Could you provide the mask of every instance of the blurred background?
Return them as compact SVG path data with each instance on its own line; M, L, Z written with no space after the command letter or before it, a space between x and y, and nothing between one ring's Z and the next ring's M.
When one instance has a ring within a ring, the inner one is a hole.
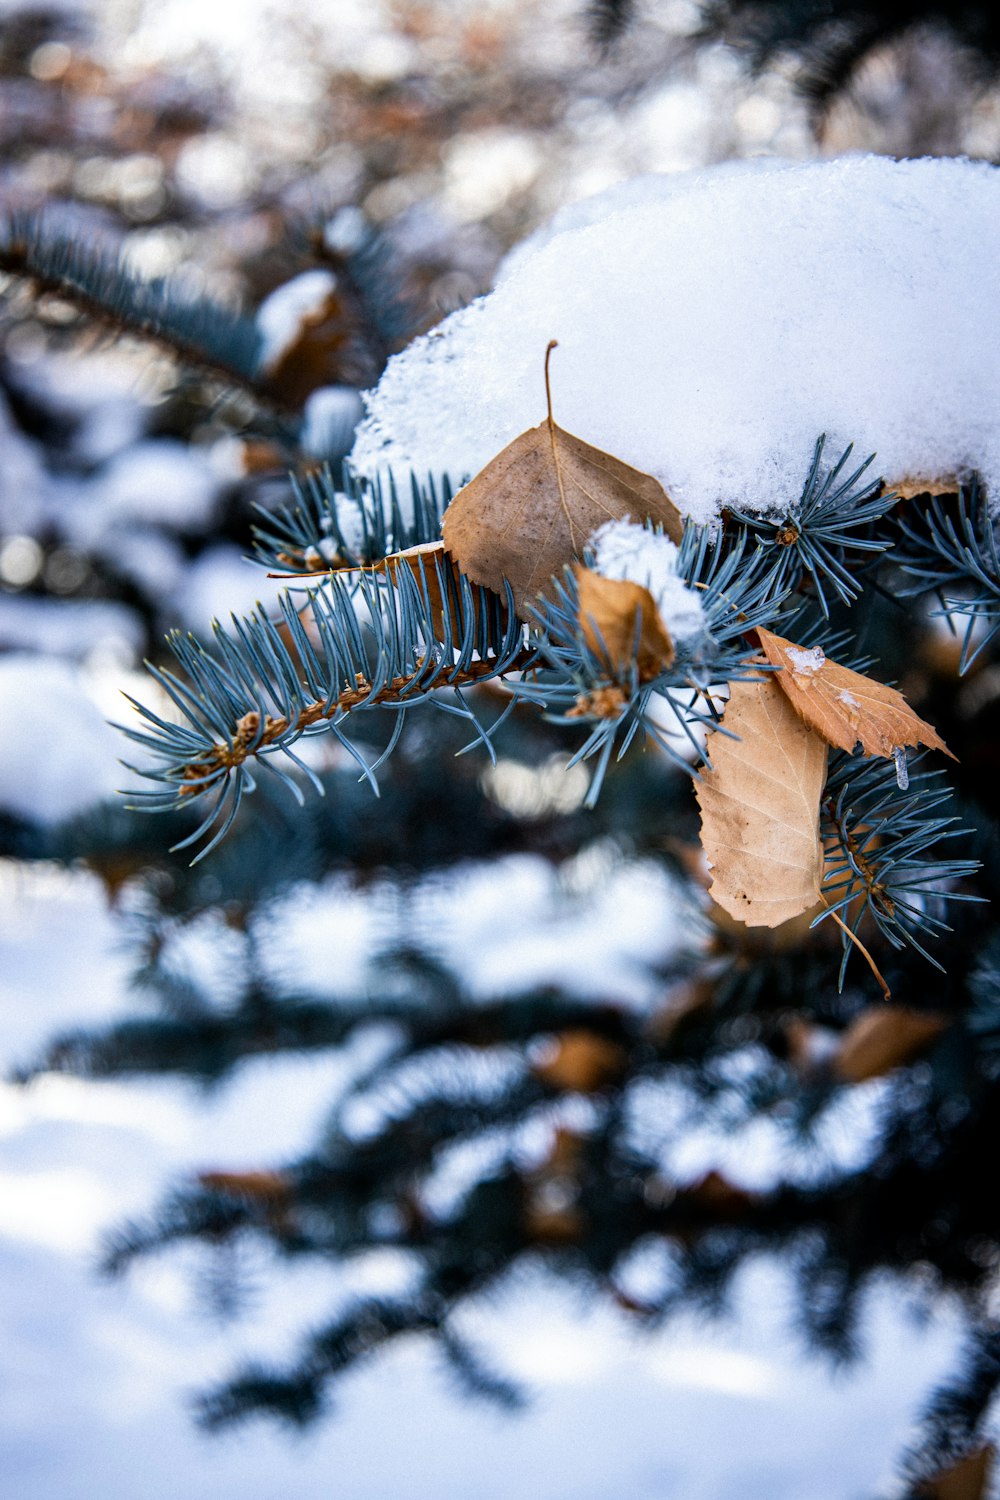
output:
M755 944L712 919L689 857L697 825L687 782L650 754L620 767L592 814L561 734L515 714L496 765L454 754L463 737L437 724L407 730L376 804L343 751L317 741L310 764L328 791L301 810L280 792L253 797L226 844L194 869L167 848L189 830L180 816L143 820L122 806L124 693L159 703L141 660L166 661L165 633L275 600L280 583L246 561L253 527L326 463L337 483L362 401L394 350L485 291L508 250L563 207L629 178L755 156L1000 154L997 23L987 6L908 6L541 0L247 0L5 4L0 9L0 1018L0 1488L14 1500L197 1496L506 1497L528 1488L535 1500L770 1500L902 1495L923 1442L950 1463L987 1408L1000 1368L992 1298L998 1235L975 1162L990 1143L996 996L972 1026L872 1027L864 975L836 995L829 950L798 935ZM966 754L960 790L989 828L998 670L988 653L961 683L956 650L924 614L888 625L876 602L867 621L885 666ZM905 1175L944 1096L975 1128L919 1187ZM918 1492L971 1500L987 1494L984 1457L953 1488ZM929 973L907 958L898 986L926 993ZM934 994L943 1010L969 973L961 970Z

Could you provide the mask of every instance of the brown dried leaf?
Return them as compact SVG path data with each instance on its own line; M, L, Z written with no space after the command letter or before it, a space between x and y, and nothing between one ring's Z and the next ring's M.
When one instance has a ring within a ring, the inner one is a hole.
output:
M250 1170L246 1171L205 1171L198 1174L198 1182L208 1190L247 1201L274 1206L287 1203L291 1197L291 1186L287 1178L282 1173L271 1170Z
M775 678L802 720L832 745L850 752L860 743L865 754L892 759L897 748L925 744L955 758L932 726L919 718L899 692L827 659L819 648L808 651L758 626L761 647L769 663L782 669Z
M628 706L629 696L620 685L614 684L598 688L587 694L580 694L573 707L567 711L567 718L592 717L610 719L618 718Z
M348 302L336 286L332 287L317 305L302 316L293 339L281 349L263 373L267 390L284 406L300 408L310 394L321 386L339 383L352 384L351 377L361 372L356 369L357 321Z
M994 1444L987 1444L931 1478L921 1487L919 1494L922 1500L987 1500L996 1452Z
M443 541L422 543L392 554L372 565L368 571L388 573L393 583L397 582L400 563L408 564L419 585L422 578L426 587L433 627L439 639L444 633L445 592L449 593L448 606L453 635L460 636L460 623L457 617L456 605L459 595L459 575L455 563L446 551Z
M646 1027L646 1037L656 1048L663 1048L672 1042L676 1034L685 1027L691 1017L712 1007L715 992L714 985L707 979L691 979L672 991L661 1006L650 1015Z
M579 556L596 528L611 520L654 521L678 544L683 536L683 519L657 480L559 427L552 418L551 404L547 420L517 437L456 495L444 514L444 543L462 571L475 581L503 594L505 577L511 583L519 617L526 618L526 604L549 586L551 578Z
M960 482L956 476L935 480L908 477L897 482L885 484L886 493L897 495L902 501L925 495L936 496L958 494L961 488Z
M586 1137L568 1127L561 1126L556 1129L550 1152L535 1170L525 1176L525 1228L529 1238L535 1241L550 1244L567 1244L579 1241L587 1230L587 1221L579 1205L580 1182L585 1164Z
M625 670L635 659L641 681L648 681L667 669L675 658L675 647L648 588L630 581L607 578L577 563L574 567L578 588L578 616L585 640L594 653L607 660L614 674Z
M833 1070L844 1081L854 1083L881 1076L908 1061L945 1030L950 1023L946 1015L911 1010L897 1005L878 1005L865 1010L852 1023L843 1035L832 1061Z
M733 683L723 718L724 727L740 737L735 740L715 731L707 746L713 767L704 769L696 789L702 817L702 842L714 875L710 893L723 910L748 925L773 928L813 906L818 900L823 857L819 828L820 799L825 779L827 752L822 738L804 725L772 677L763 680Z
M598 1033L584 1029L569 1029L557 1035L551 1045L532 1067L533 1076L551 1088L562 1091L585 1093L598 1092L622 1076L627 1064L627 1057L622 1047Z
M738 1186L716 1169L710 1169L702 1178L678 1194L678 1198L707 1211L710 1217L718 1221L727 1222L741 1219L760 1204L760 1195Z

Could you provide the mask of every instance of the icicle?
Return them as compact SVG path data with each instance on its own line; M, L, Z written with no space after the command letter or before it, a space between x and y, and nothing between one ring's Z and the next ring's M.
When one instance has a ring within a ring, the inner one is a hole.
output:
M901 791L908 790L909 778L905 747L897 746L893 752L893 758L895 763L897 784Z

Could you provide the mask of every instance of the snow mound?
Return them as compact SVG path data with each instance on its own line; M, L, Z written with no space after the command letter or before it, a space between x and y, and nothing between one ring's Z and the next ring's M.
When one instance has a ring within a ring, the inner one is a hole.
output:
M509 260L493 293L450 317L391 361L368 405L352 458L364 473L387 467L466 478L544 414L543 359L549 339L560 342L552 361L555 416L560 425L657 477L683 511L704 523L727 503L766 513L798 499L819 433L827 432L832 455L853 441L859 454L878 452L878 471L888 478L940 478L978 468L995 498L1000 495L1000 345L987 336L1000 308L1000 170L979 162L858 157L796 165L780 162L647 179L630 195L625 187L573 209Z
M802 164L777 158L750 158L724 163L708 168L686 171L648 173L616 184L592 195L563 206L544 224L508 253L497 268L493 283L498 286L505 282L541 249L560 235L588 227L626 210L662 204L677 193L686 193L707 183L717 186L727 178L796 168Z

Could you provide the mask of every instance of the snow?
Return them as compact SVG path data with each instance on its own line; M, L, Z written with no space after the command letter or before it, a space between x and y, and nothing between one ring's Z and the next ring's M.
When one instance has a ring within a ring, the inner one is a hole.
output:
M208 633L214 620L228 621L231 614L246 615L256 609L259 600L273 614L282 585L268 576L261 566L253 564L236 546L220 543L209 547L185 568L170 599L170 609L174 618L180 618L186 627L197 633Z
M431 877L416 888L411 898L410 917L414 932L434 935L425 939L428 949L459 971L471 996L483 999L550 983L585 999L616 1001L639 1008L653 1005L663 992L654 967L704 941L704 929L684 887L653 861L624 861L611 849L595 844L557 871L540 856L523 854L463 865L445 875ZM516 935L497 915L504 912L517 912Z
M773 158L753 158L723 163L711 168L688 172L650 172L615 184L600 192L566 205L557 211L551 219L508 253L498 267L494 279L497 286L507 281L543 248L559 235L588 227L629 209L664 203L675 193L688 191L699 181L706 179L715 186L730 177L744 176L757 172L773 172L793 167L798 164Z
M116 758L121 751L120 737L111 729L86 691L80 674L66 663L29 654L13 654L0 658L0 810L28 821L52 825L113 796L123 777Z
M77 599L61 600L0 594L0 651L36 652L81 662L95 654L125 659L137 656L143 645L143 629L137 617L126 605L110 601Z
M363 408L360 395L356 389L346 386L330 386L317 389L306 400L300 440L305 452L317 457L336 456L348 451L354 431L363 414Z
M178 587L189 565L181 548L170 536L147 528L131 528L116 532L114 566L117 574L134 582L148 596L155 601L167 596Z
M792 1332L788 1270L763 1256L736 1279L732 1320L709 1325L695 1312L645 1336L614 1310L536 1268L461 1308L458 1328L500 1368L526 1382L533 1402L513 1419L456 1396L427 1342L407 1339L359 1370L337 1393L335 1414L300 1443L261 1422L228 1440L207 1440L193 1428L186 1397L253 1352L283 1360L297 1335L355 1280L388 1278L371 1258L323 1270L257 1257L249 1263L253 1297L249 1317L225 1329L206 1319L196 1297L198 1259L180 1254L150 1259L121 1284L106 1284L93 1273L99 1235L127 1215L143 1215L168 1187L195 1169L270 1165L311 1146L353 1058L330 1053L250 1063L229 1087L207 1094L174 1081L106 1082L45 1075L23 1090L0 1082L4 1209L0 1216L0 1374L6 1394L0 1413L5 1483L18 1500L133 1499L141 1471L143 1500L171 1500L180 1494L267 1500L290 1491L303 1500L327 1500L332 1472L352 1500L404 1495L417 1500L508 1500L528 1472L535 1500L600 1500L604 1497L773 1500L872 1493L887 1478L927 1392L952 1366L961 1340L958 1313L948 1307L917 1327L897 1283L876 1289L866 1303L866 1359L845 1371L806 1359ZM96 879L86 874L0 865L0 1053L7 1064L26 1061L56 1028L99 1023L126 1010L131 948ZM296 975L305 943L325 979L337 979L341 947L319 923L296 934L285 961ZM468 945L480 942L489 906L485 865ZM521 882L528 901L542 884L533 874ZM655 912L646 910L646 942L653 947ZM394 1442L384 1442L387 1410L392 1412ZM705 1162L716 1165L711 1142L701 1139ZM456 881L451 898L461 907L465 889ZM352 951L368 939L351 931Z
M859 453L877 452L882 475L940 478L977 467L991 493L1000 494L1000 345L984 336L1000 304L1000 264L993 252L1000 226L1000 171L982 162L854 157L800 164L776 162L648 180L631 205L620 189L510 261L493 293L450 317L392 360L368 402L353 457L363 473L386 467L467 477L544 415L543 359L550 338L560 343L551 365L555 415L559 424L658 478L684 513L706 523L727 503L769 513L799 498L818 434L827 432L831 454L854 442Z
M794 673L808 676L812 676L822 668L826 660L825 654L820 646L809 649L792 646L787 648L786 653L792 665Z
M90 348L86 352L46 349L43 357L36 351L29 357L18 358L14 366L15 383L71 424L70 445L74 457L89 465L98 465L141 438L147 414L135 394L140 380L135 359L119 349L97 350Z
M677 574L678 547L667 537L626 521L611 521L599 528L589 540L595 554L595 570L607 578L627 580L641 585L649 590L661 619L675 642L686 642L699 638L705 631L704 609L698 596Z
M261 365L265 370L273 369L299 336L304 324L320 313L338 285L333 271L320 268L304 272L278 287L267 297L258 310L256 320L261 340Z
M115 530L124 524L141 527L162 526L178 532L204 532L212 521L218 487L217 478L207 458L187 444L175 439L149 439L131 446L114 458L82 491L78 515L66 521L72 523L72 535L82 544L113 547Z

